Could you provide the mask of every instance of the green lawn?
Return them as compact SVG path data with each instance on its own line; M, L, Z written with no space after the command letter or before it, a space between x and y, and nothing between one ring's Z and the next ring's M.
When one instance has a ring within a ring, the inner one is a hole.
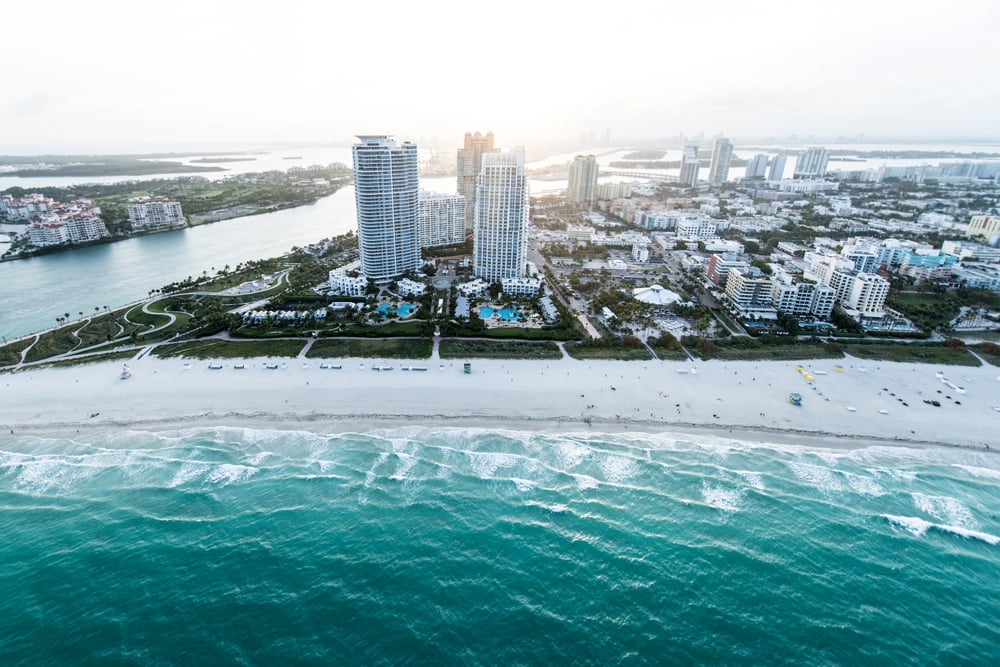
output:
M565 346L567 353L575 359L603 359L626 360L651 360L652 358L648 350L644 347L631 347L623 345L605 345L586 343L568 342Z
M846 354L862 359L901 362L932 363L936 364L949 365L980 366L980 361L964 349L956 349L940 344L844 344Z
M331 339L318 339L305 356L312 358L384 358L425 359L430 357L432 350L432 341L428 339L373 339L369 340L347 339Z
M214 339L207 339L160 346L153 351L154 356L163 358L180 357L199 359L226 358L280 357L296 357L304 347L305 341L289 340L261 341L257 340L245 341L226 341Z
M704 338L686 347L692 354L704 360L716 359L738 361L765 360L801 360L823 358L843 358L842 353L823 344L808 343L764 344L749 338L741 337L724 341L712 341ZM737 344L725 344L729 341Z
M996 366L1000 366L1000 345L989 342L984 342L970 346L973 350L981 356L992 365Z
M25 361L31 362L42 360L49 357L71 351L79 345L79 338L73 334L74 330L80 327L80 323L76 322L50 332L41 334L37 343L28 351Z
M464 358L523 359L562 359L562 354L557 345L553 341L539 342L485 340L459 340L452 339L440 341L439 352L441 358L455 359Z
M33 342L34 338L27 338L27 339L13 343L8 344L0 347L0 366L16 364L20 361L22 351Z

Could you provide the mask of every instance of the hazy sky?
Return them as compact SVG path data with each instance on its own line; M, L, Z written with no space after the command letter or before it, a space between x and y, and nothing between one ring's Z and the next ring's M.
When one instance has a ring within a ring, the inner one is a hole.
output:
M456 146L465 130L491 130L524 142L543 136L574 139L583 131L609 129L616 138L726 132L730 135L822 135L1000 137L999 45L1000 3L994 0L821 2L794 0L679 2L561 2L506 0L502 2L347 2L176 0L17 0L4 6L0 77L0 151L19 145L187 145L204 142L344 141L356 133L387 132Z

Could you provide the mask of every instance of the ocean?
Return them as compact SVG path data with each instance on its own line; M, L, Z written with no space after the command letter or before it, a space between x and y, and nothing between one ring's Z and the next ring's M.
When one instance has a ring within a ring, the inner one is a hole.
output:
M203 427L171 432L91 431L69 438L6 434L0 442L0 663L5 665L96 664L401 664L426 665L567 664L997 664L1000 654L1000 459L986 452L947 448L868 447L839 449L731 441L713 436L579 433L565 435L508 430L404 428L353 433Z

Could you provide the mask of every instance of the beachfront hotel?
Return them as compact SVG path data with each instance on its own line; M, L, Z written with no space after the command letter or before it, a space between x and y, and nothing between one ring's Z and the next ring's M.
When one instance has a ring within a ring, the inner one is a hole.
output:
M457 193L465 198L466 206L464 227L467 233L472 231L474 226L474 208L476 197L477 183L482 163L482 155L499 151L494 146L494 137L492 132L487 132L485 136L478 132L474 134L466 132L463 148L458 149L456 161L457 173Z
M358 135L360 142L352 146L361 272L365 277L381 282L389 281L407 272L418 270L421 264L419 228L419 190L417 145L407 141L398 146L394 138L387 135Z
M517 148L509 152L482 155L482 164L477 183L477 192L475 206L475 230L473 260L474 275L489 282L500 282L507 278L522 278L526 276L528 207L529 195L525 174L523 149Z

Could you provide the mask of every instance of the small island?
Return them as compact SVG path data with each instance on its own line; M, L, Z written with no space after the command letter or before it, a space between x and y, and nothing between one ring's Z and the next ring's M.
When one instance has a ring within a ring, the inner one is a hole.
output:
M311 204L320 198L332 194L350 180L351 172L344 164L292 168L285 172L280 171L235 175L216 181L194 176L103 184L86 184L62 188L48 187L34 189L10 188L0 194L0 221L24 226L24 231L16 235L0 262L68 250L89 245L113 242L131 237L251 215ZM93 221L84 233L41 236L42 230L36 228L34 241L30 230L45 220L37 219L41 208L56 208L59 202L69 202L78 208L85 207ZM170 225L136 225L130 214L130 206L137 200L149 197L170 199L183 208L185 218ZM29 201L22 209L16 202Z

